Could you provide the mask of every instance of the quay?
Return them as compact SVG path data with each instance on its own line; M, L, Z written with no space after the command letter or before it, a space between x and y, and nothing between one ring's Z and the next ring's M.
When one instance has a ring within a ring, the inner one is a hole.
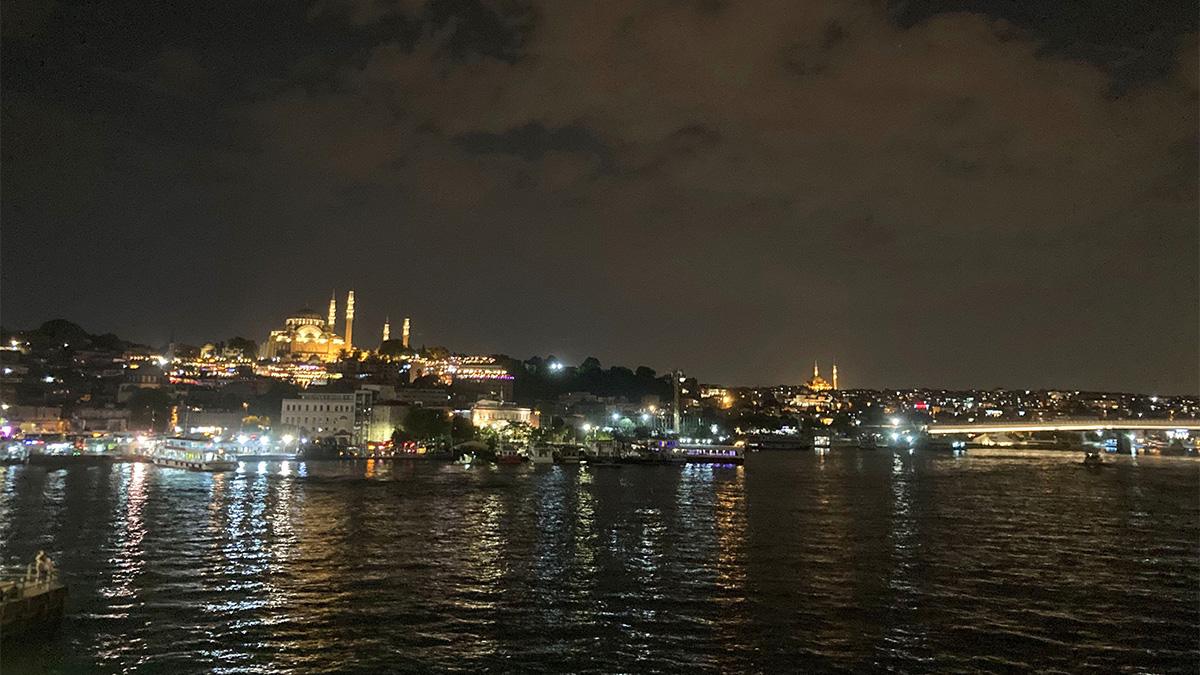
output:
M17 638L29 636L38 631L53 629L62 618L68 588L58 579L57 571L44 553L39 553L37 561L24 567L12 568L0 571L0 640L7 641Z

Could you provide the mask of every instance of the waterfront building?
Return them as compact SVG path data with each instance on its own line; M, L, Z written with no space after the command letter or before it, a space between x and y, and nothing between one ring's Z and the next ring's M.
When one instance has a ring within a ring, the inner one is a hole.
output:
M72 414L72 424L78 431L99 431L122 432L128 431L131 417L131 411L123 408L105 407L103 408L77 408Z
M372 421L374 405L378 392L371 389L362 388L348 392L319 392L309 391L301 392L298 398L285 398L281 404L280 424L284 427L298 429L301 434L313 438L337 438L349 443L361 444L367 442Z
M246 413L242 410L219 410L205 409L188 406L180 406L176 423L181 429L183 433L214 433L218 434L241 430Z
M4 425L27 434L59 434L68 432L68 422L61 417L62 408L58 406L15 405L7 408L3 413Z
M412 406L407 403L397 400L376 401L372 407L372 415L365 434L365 441L370 442L380 442L389 440L396 429L402 427Z
M353 437L356 397L355 393L326 393L302 392L298 398L284 398L281 405L280 425L284 427L295 428L308 437L315 438L344 437L347 441Z
M535 428L539 426L539 414L532 409L493 400L479 400L471 407L471 421L473 426L477 428L500 428L516 423L523 423Z

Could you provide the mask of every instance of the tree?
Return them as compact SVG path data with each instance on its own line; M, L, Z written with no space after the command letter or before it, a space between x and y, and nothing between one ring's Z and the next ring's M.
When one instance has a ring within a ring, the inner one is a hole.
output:
M412 353L412 350L403 346L402 340L396 339L392 339L381 343L378 353L382 356L389 357L397 357L406 354Z
M230 338L226 343L226 347L231 350L235 350L241 353L245 359L254 360L257 358L257 346L254 340L239 337Z
M459 416L454 416L451 421L451 430L450 430L452 442L459 443L469 441L475 439L475 429L470 420Z
M411 438L419 440L428 440L443 437L449 434L452 428L451 423L446 414L440 410L416 407L409 411L403 423L403 429Z

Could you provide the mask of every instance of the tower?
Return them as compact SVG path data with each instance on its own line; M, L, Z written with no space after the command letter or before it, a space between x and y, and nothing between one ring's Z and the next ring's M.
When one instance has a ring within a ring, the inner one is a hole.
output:
M348 294L346 308L346 327L345 342L346 350L352 352L353 350L352 334L355 309L354 291L350 290Z
M814 360L813 375L813 379L815 380L819 378L819 371L818 364L816 360Z
M336 324L336 300L335 296L336 290L331 295L328 311L328 319L327 324L328 330L332 331L335 330Z
M410 318L405 317L402 324L402 334L401 339L403 348L407 349L409 348L410 332Z
M838 368L835 362L832 366L832 387L834 390L838 390Z
M382 342L386 342L390 340L390 318L385 317L385 321L383 325Z

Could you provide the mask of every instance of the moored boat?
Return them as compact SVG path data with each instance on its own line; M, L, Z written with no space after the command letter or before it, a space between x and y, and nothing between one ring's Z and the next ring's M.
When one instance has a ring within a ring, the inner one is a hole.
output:
M539 445L531 448L528 457L530 462L534 464L554 464L554 448L544 445Z
M700 445L682 445L675 449L676 454L682 455L686 463L739 464L744 464L744 446L738 445L718 445L702 444Z
M235 470L239 464L233 456L226 454L218 443L207 438L172 437L167 439L158 447L152 450L148 456L149 461L157 466L207 472L221 472Z
M526 458L515 446L502 446L496 453L496 462L502 464L519 464L526 462Z

